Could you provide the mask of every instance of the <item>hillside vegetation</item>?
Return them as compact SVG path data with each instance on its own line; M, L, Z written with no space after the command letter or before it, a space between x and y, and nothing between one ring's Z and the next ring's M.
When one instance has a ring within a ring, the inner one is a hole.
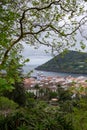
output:
M42 65L37 67L36 70L51 71L55 72L59 72L74 73L83 74L87 74L87 53L80 52L76 51L70 51L69 49L69 51L65 53L61 53L58 55L54 57L54 58Z

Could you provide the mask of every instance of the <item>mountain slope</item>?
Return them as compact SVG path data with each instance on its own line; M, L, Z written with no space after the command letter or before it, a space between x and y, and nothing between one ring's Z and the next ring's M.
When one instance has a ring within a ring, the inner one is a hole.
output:
M63 72L70 73L87 74L87 53L80 52L74 51L68 51L66 54L62 53L54 57L54 58L42 65L37 67L36 70L50 71L55 72Z

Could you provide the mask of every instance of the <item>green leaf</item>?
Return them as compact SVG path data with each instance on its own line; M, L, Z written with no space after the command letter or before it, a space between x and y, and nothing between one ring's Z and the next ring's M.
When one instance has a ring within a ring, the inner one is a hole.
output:
M82 49L84 50L86 47L86 46L83 42L83 41L80 42L81 48Z

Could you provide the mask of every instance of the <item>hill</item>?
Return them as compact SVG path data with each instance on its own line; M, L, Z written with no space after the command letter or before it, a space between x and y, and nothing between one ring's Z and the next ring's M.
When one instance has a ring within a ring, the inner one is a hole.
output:
M87 74L87 53L80 52L76 51L71 51L69 50L68 52L64 54L65 53L60 53L60 54L56 56L52 59L44 64L41 64L43 65L37 67L36 70L41 70L45 71L58 72L72 73L83 74Z

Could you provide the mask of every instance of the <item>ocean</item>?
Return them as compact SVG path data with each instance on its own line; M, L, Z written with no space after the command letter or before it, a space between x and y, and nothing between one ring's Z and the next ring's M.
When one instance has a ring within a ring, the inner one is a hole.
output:
M62 77L67 76L69 76L70 75L74 77L83 76L87 76L87 75L83 74L77 74L65 73L55 72L51 72L43 71L35 70L36 67L45 63L54 57L49 53L45 53L44 51L45 47L42 46L38 49L34 49L34 48L29 46L25 46L25 50L24 48L23 54L25 58L29 58L30 59L29 63L26 64L23 68L23 74L26 74L30 72L30 71L34 71L31 73L31 76L35 76L36 77L38 73L40 73L44 75L45 76L64 76Z
M32 71L31 76L33 77L37 77L38 73L43 75L44 76L63 76L61 77L69 76L70 75L74 77L83 76L87 77L87 75L85 74L75 74L67 73L53 72L44 71L36 70L34 69L39 65L25 65L23 68L23 73L26 74L30 72L31 71Z

